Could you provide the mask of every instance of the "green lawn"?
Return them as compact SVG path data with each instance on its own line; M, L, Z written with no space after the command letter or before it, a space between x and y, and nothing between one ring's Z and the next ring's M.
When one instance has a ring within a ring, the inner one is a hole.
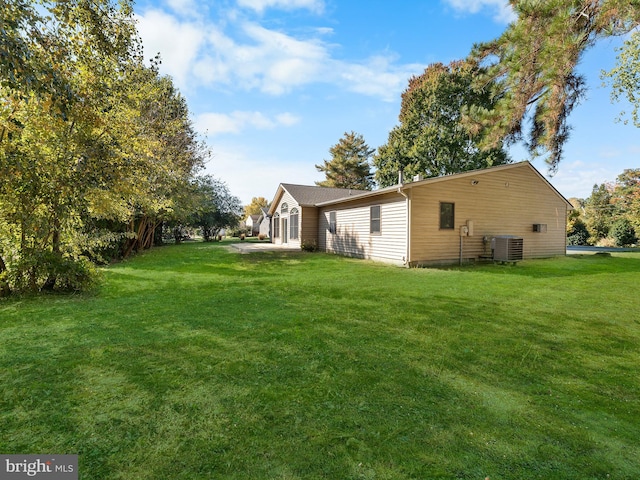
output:
M492 265L445 269L405 269L323 254L289 253L236 254L217 243L163 247L104 270L102 288L88 295L27 297L0 301L0 453L79 454L81 479L486 479L640 479L640 254L590 255L522 262L514 266Z

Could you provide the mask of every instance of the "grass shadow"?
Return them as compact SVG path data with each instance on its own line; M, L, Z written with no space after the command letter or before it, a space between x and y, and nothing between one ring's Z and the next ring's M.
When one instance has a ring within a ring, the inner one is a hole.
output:
M329 255L280 252L228 256L220 249L187 245L166 250L162 257L145 256L113 268L100 295L81 299L27 298L0 312L0 420L3 426L0 449L7 453L54 451L79 454L82 479L226 478L537 478L564 479L640 477L637 437L640 399L638 384L640 325L634 318L640 308L635 292L636 262L618 274L618 258L531 261L512 267L490 265L452 269L403 269ZM572 281L562 281L563 268L572 270ZM525 269L528 281L513 281Z
M441 267L445 270L458 271L476 271L490 274L522 276L533 278L555 278L613 273L640 273L640 255L634 254L616 254L609 256L597 254L584 255L578 254L544 259L526 260L520 262L504 264L495 263L491 264L478 264L469 266Z

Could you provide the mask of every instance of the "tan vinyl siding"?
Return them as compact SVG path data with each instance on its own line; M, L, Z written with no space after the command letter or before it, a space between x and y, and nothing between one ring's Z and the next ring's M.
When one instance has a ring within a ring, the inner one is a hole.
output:
M366 258L396 264L403 264L407 253L407 228L406 201L400 194L390 194L365 201L353 201L346 204L339 204L321 209L319 220L319 248L325 251L362 258ZM370 209L372 205L380 205L380 233L370 234ZM329 232L329 214L332 210L336 212L337 226L337 231L335 235Z
M315 244L317 244L318 238L318 209L315 207L302 207L300 217L300 240L301 244L305 242Z
M522 167L494 171L480 172L472 177L453 178L416 187L411 189L411 263L452 262L458 260L460 255L460 228L469 220L473 221L473 236L463 238L463 259L476 259L481 255L490 253L490 245L483 244L483 237L490 238L499 235L516 235L524 238L524 258L546 257L565 254L566 233L565 229L567 206L563 199L527 165L523 163ZM455 228L451 230L439 230L440 201L455 203ZM547 224L547 233L532 232L535 223Z

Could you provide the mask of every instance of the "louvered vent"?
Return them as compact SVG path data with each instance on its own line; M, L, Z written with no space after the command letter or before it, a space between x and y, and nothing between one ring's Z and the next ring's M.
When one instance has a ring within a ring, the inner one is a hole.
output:
M523 238L514 236L497 236L492 239L493 261L504 261L511 262L518 261L523 259Z

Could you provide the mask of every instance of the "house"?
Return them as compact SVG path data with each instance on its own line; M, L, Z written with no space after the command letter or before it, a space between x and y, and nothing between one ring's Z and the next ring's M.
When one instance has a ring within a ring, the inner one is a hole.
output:
M259 234L260 224L263 216L254 214L248 216L245 221L245 225L248 230L248 236L256 236Z
M340 199L358 196L370 192L357 190L286 184L280 184L268 212L271 219L271 242L277 244L286 244L292 247L300 247L305 243L318 244L319 236L319 211L318 204Z
M528 161L479 170L409 182L373 191L361 191L280 184L269 210L272 220L272 243L300 246L307 242L316 244L319 250L407 266L466 262L492 257L492 239L508 237L521 239L522 259L565 255L567 213L571 205Z
M268 208L262 207L261 210L261 217L259 227L259 235L263 235L266 239L271 237L271 218L268 212Z

